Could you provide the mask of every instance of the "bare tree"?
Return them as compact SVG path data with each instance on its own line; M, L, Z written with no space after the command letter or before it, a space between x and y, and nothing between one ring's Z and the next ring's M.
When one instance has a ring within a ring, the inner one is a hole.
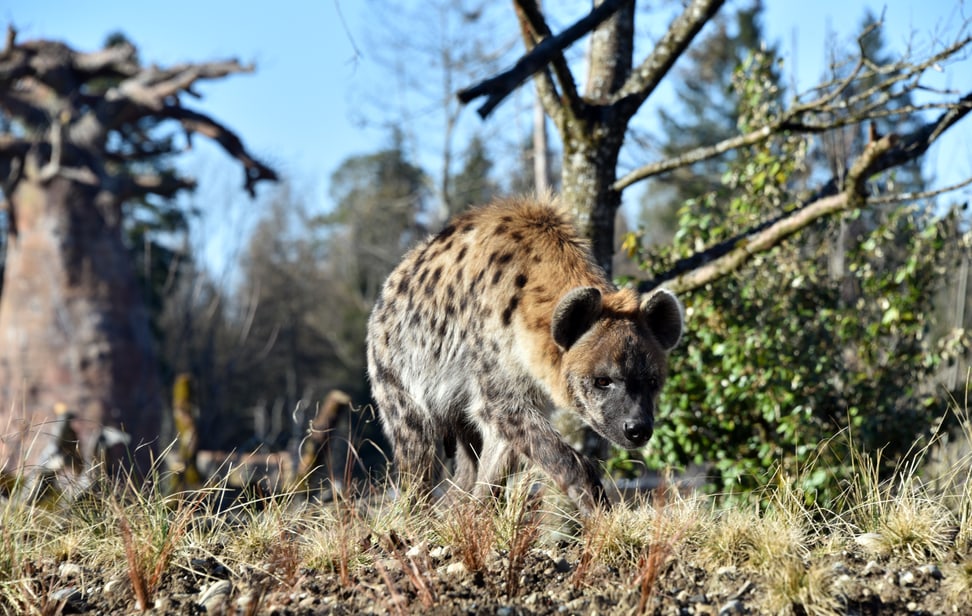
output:
M938 92L937 100L919 105L888 106L888 100L901 100L902 93L922 88L921 79L930 70L938 70L968 51L972 39L964 33L927 56L875 63L862 50L855 63L840 79L822 83L797 97L754 129L725 140L683 152L671 158L646 164L619 178L617 174L618 157L630 121L700 31L724 4L723 0L690 0L639 65L634 62L635 13L633 0L598 0L592 12L555 37L536 0L513 0L528 52L509 70L460 92L459 99L466 102L481 96L488 97L479 113L486 117L505 96L533 75L536 89L563 142L563 196L578 211L599 263L610 272L614 247L614 225L622 191L640 181L768 140L783 133L819 134L844 126L867 124L877 118L908 118L927 111L939 112L935 118L902 135L877 135L847 166L843 177L831 178L801 204L767 222L742 230L729 240L703 249L677 263L670 271L640 285L645 291L662 282L679 292L697 288L740 267L754 255L766 251L817 219L876 202L867 195L865 181L872 175L919 159L943 133L960 121L972 107L972 93ZM579 89L563 50L588 32L592 32L589 73L583 93ZM911 194L892 197L897 200L916 198Z
M0 57L0 105L7 129L0 137L0 177L9 223L3 295L0 299L0 423L3 427L0 457L6 466L35 462L48 439L44 426L57 402L73 410L81 450L89 456L103 426L120 427L131 435L137 462L144 463L158 434L163 395L144 305L121 229L124 203L149 196L167 198L194 186L193 180L173 173L156 173L151 161L178 152L175 139L159 137L158 127L165 122L181 127L188 143L195 132L213 139L243 166L245 187L252 196L259 180L276 180L276 173L253 158L233 132L210 117L182 105L184 95L196 97L195 82L254 70L233 60L161 67L140 65L134 45L119 40L101 50L83 53L57 41L37 40L18 43L12 26Z

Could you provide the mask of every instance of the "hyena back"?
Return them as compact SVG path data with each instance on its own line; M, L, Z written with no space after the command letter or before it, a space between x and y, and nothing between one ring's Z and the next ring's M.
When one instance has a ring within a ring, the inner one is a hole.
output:
M549 421L554 408L571 409L601 435L621 446L634 449L645 444L653 433L655 398L666 377L667 355L682 335L682 306L671 293L660 289L642 302L634 291L616 288L592 259L588 245L579 236L569 216L552 199L504 199L454 218L444 229L409 252L387 280L368 324L368 370L385 433L393 447L401 482L415 481L423 491L434 488L445 457L456 457L455 485L481 495L500 483L522 457L536 464L586 513L605 500L596 466L570 447Z

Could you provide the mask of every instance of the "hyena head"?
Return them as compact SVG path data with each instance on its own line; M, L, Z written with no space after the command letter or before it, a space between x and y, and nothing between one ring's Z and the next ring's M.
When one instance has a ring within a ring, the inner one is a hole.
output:
M593 428L604 437L623 447L634 448L644 445L653 434L655 400L667 376L667 355L680 339L683 326L682 307L676 297L666 290L658 290L640 303L636 310L618 311L606 307L601 292L594 287L578 287L568 292L557 305L551 323L552 338L563 351L560 369L567 396L576 412Z

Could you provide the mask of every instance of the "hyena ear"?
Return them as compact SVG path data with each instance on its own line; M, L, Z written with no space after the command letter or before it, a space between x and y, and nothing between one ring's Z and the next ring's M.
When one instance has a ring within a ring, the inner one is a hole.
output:
M661 288L653 292L641 302L640 309L649 328L665 351L669 351L677 344L681 337L683 329L684 317L683 307L675 295L666 289Z
M568 292L559 302L553 314L551 330L554 341L563 349L568 349L588 330L599 316L602 309L602 298L601 293L598 289L591 287L578 287Z

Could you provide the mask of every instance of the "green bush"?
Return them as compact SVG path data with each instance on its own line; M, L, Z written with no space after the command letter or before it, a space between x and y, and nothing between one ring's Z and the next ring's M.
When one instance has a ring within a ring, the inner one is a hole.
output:
M874 209L848 212L841 219L819 222L723 279L682 296L688 312L686 337L671 357L669 380L657 412L656 433L646 455L649 467L710 465L714 472L711 486L715 491L745 492L767 484L778 470L799 471L820 457L802 486L808 498L829 502L841 489L848 438L830 439L847 428L858 446L871 451L881 450L889 466L906 453L915 440L930 433L946 406L944 390L933 382L937 369L960 349L963 341L959 335L932 336L938 291L958 247L956 216L935 217L916 208L897 205L888 211ZM730 166L718 198L714 192L681 207L679 229L672 246L641 256L643 267L658 275L678 259L792 207L800 198L793 187L804 170L808 143L792 136L744 151ZM745 104L740 129L747 130L747 119L772 115L775 96L758 59L737 71L737 87ZM832 251L843 251L836 269Z

